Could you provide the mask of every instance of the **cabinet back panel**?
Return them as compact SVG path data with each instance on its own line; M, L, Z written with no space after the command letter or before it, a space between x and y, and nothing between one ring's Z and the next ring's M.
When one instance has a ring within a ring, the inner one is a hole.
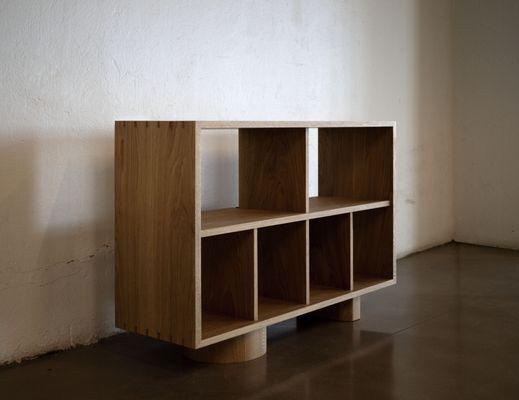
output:
M234 317L254 320L257 319L257 292L256 255L256 238L253 230L202 238L202 305L204 310L222 313Z
M308 221L294 223L258 229L258 286L259 296L270 297L305 304L309 302L308 269Z
M300 212L306 212L308 208L307 155L307 130L303 128L284 128L280 129L268 128L261 129L239 129L239 207L245 208Z
M319 161L318 183L320 196L343 196L355 199L384 200L392 200L393 184L393 127L360 128L323 128L319 129L318 147Z

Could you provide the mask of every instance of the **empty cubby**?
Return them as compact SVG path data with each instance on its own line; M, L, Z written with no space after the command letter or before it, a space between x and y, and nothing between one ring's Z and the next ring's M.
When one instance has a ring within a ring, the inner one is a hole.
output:
M257 209L279 211L306 212L308 201L307 170L306 166L307 154L307 136L305 128L254 128L254 129L239 129L239 207L247 209Z
M240 319L253 320L257 319L256 275L255 270L256 256L255 245L255 235L253 230L238 232L202 238L201 274L202 282L202 308L203 318L207 319L214 314Z
M358 212L353 214L353 253L354 289L358 289L375 284L380 281L394 279L393 229L393 211L392 207L386 207Z
M337 196L357 200L392 200L393 186L393 131L391 127L343 127L341 128L320 128L318 132L318 190L319 196Z
M218 129L216 130L202 130L199 137L201 178L200 190L201 200L201 209L205 211L233 207L237 207L238 203L238 129Z
M307 221L280 225L258 229L258 275L259 309L260 319L265 312L269 312L268 307L272 299L278 300L277 304L291 304L295 303L304 304L308 303L307 242Z
M352 239L351 214L343 214L341 215L314 219L310 220L310 278L311 296L319 291L324 291L328 289L334 289L351 290L352 286Z

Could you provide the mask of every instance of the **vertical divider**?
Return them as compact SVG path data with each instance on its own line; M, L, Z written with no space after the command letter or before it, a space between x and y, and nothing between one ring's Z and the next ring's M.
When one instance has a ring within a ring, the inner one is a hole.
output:
M253 293L254 315L254 320L257 321L258 319L258 307L259 303L258 284L258 233L257 229L253 229Z
M306 252L305 261L305 267L306 273L305 282L306 300L306 304L310 304L310 221L306 219L305 224L305 248L306 246L305 254Z
M309 128L306 128L305 131L304 147L305 149L305 174L304 172L305 178L304 176L305 184L305 212L309 212L309 176ZM309 235L307 235L307 243L309 239ZM307 225L307 231L308 229L308 223Z
M310 221L307 219L305 222L305 280L306 304L310 304ZM305 189L306 205L305 203L306 212L309 212L309 145L309 128L305 128Z
M348 242L349 250L349 261L350 283L350 290L354 290L354 273L355 269L354 258L354 237L355 233L354 228L354 213L350 213L349 216L349 244Z

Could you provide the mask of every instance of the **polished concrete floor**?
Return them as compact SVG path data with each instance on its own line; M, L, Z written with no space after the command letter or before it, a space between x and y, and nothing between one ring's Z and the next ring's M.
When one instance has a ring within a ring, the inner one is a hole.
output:
M354 324L319 320L299 321L292 320L269 328L268 356L247 363L222 366L195 363L183 358L179 347L128 334L119 335L102 341L96 345L48 355L20 364L0 369L0 399L304 399L519 399L519 252L450 243L398 261L398 285L362 298L362 319Z

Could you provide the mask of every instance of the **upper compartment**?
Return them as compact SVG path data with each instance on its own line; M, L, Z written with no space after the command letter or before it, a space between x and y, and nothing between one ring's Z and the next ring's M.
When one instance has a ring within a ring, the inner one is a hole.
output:
M381 200L392 200L393 192L393 127L348 127L346 128L319 128L318 146L319 170L318 175L319 197L344 197L349 199L374 201Z
M307 133L305 128L248 128L239 130L239 208L305 213L308 209L307 151Z
M232 202L213 207L202 212L202 228L201 233L203 237L271 226L317 218L390 206L392 198L393 156L393 123L357 123L333 122L329 123L307 122L197 122L198 129L204 131L231 129L233 140L231 144L238 156L229 163L228 158L215 170L203 165L203 170L216 176L205 181L203 187L209 185L214 192L210 198L233 198ZM319 126L317 146L318 163L311 165L318 166L318 196L309 198L309 154L314 154L309 151L309 128ZM221 159L219 153L212 156L213 163ZM202 143L210 135L204 135ZM215 196L216 191L221 192L220 196Z

